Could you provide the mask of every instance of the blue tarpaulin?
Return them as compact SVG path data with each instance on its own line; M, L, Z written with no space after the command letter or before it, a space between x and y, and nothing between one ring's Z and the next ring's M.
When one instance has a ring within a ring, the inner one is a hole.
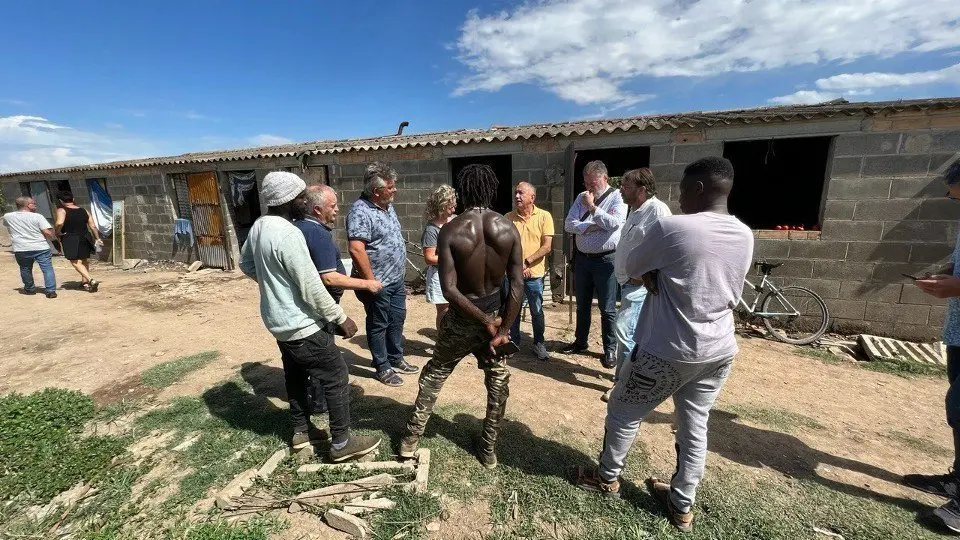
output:
M101 184L99 180L93 179L87 179L88 194L91 204L91 215L101 237L108 237L112 234L113 212L113 203L112 199Z

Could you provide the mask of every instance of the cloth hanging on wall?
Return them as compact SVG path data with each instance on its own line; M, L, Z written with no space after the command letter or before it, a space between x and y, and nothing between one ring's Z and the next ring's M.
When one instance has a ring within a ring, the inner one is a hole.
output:
M186 247L192 247L194 244L194 234L192 228L192 224L191 220L185 219L175 219L174 224L174 240L179 246Z
M101 237L110 237L113 227L113 203L112 199L101 184L99 180L91 179L87 179L88 194L91 204L91 215Z
M246 193L247 193L256 187L256 172L252 171L248 173L229 172L228 175L230 181L232 197L234 206L238 207L244 205Z

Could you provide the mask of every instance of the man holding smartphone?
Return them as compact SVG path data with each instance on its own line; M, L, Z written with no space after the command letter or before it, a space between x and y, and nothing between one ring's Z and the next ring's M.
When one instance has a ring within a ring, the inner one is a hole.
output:
M475 440L476 455L485 468L498 466L494 449L509 392L506 355L516 351L515 345L510 349L510 322L518 316L523 290L523 258L519 233L513 223L489 207L497 193L498 179L488 165L467 165L458 176L458 194L465 208L464 212L440 229L437 248L442 293L452 306L442 320L433 356L423 369L419 381L420 388L399 451L400 457L413 458L420 439L443 384L463 357L471 353L477 358L479 368L484 371L487 394L487 408L481 436ZM509 291L504 290L504 277L509 277Z
M953 432L955 455L951 469L946 474L934 475L910 474L902 477L905 484L918 490L948 498L948 502L932 511L930 518L954 532L960 533L960 263L960 235L958 235L957 245L947 266L935 274L929 274L922 278L912 278L917 287L936 298L948 298L948 307L943 330L942 342L947 346L947 370L949 386L945 401L947 421ZM960 159L947 168L944 179L948 189L947 197L956 200L960 200Z

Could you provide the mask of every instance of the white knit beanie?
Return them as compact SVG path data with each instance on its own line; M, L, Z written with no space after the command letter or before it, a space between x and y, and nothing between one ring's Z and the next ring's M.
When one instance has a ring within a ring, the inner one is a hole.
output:
M261 187L261 197L267 207L276 207L284 204L296 198L299 194L305 190L306 186L305 182L297 175L293 173L284 171L275 171L267 174L264 178Z

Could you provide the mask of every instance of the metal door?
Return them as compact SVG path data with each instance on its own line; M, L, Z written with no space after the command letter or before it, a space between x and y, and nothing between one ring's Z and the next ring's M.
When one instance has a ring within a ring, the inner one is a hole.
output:
M30 195L35 201L37 208L36 213L42 215L52 222L53 216L53 210L47 184L42 181L30 182Z
M230 269L230 263L224 234L223 217L220 202L220 196L215 172L187 174L187 184L197 248L200 260L205 266L226 269Z

